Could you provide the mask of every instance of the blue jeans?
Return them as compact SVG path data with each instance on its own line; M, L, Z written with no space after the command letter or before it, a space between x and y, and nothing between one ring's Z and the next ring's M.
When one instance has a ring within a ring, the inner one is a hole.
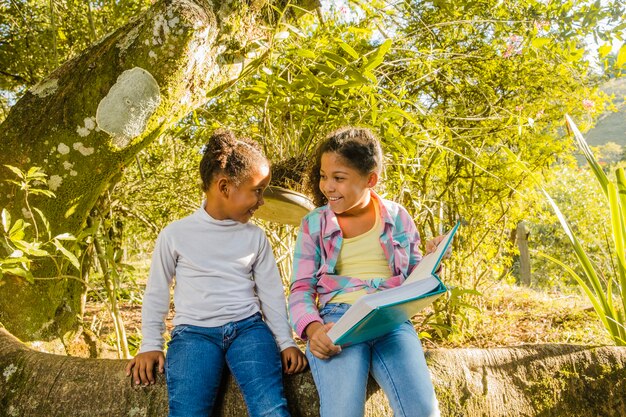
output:
M259 313L248 318L217 327L201 327L189 325L177 325L172 332L166 357L166 379L168 392L170 417L207 417L211 415L221 380L222 370L226 364L240 387L250 416L289 416L283 386L281 362L277 345L271 332Z
M372 340L342 348L340 353L326 360L315 357L307 347L306 353L320 398L320 413L322 417L363 417L368 377L370 372L385 393L396 417L432 417L439 416L438 404L419 338L410 322L405 322L390 333ZM325 322L336 322L350 306L349 304L328 304L319 312Z

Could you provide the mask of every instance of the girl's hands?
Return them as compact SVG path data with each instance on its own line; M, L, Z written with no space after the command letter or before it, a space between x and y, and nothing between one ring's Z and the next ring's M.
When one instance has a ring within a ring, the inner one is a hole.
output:
M305 369L308 363L306 358L304 354L296 347L290 347L281 351L281 358L282 362L283 372L287 374L293 374L301 372Z
M331 323L323 324L319 322L312 322L306 327L305 331L309 340L309 349L313 355L321 359L327 359L341 352L341 347L333 344L326 332L335 324Z
M432 253L436 250L438 245L443 241L445 237L444 235L440 235L426 242L425 247L426 254ZM444 254L443 259L447 259L451 257L451 254L452 250L451 245L450 245Z
M125 368L127 376L132 376L135 385L143 384L144 385L154 384L156 380L155 378L154 371L155 365L158 366L158 372L162 374L164 373L164 366L165 358L162 351L149 351L138 354L132 359L128 363Z

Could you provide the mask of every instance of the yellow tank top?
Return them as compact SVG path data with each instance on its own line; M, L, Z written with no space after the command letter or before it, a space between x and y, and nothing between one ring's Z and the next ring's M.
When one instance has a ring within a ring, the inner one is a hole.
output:
M376 219L374 226L368 231L358 236L351 238L344 238L340 252L337 260L336 271L337 275L347 276L358 279L389 278L391 274L388 261L380 244L379 238L382 233L383 227L380 217L378 204L375 201ZM329 301L332 303L344 303L353 304L359 298L368 293L364 290L359 290L351 292L338 294Z

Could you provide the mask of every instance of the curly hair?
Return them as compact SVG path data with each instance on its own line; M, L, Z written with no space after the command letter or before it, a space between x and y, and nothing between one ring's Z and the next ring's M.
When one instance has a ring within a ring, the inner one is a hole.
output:
M323 154L331 152L337 153L345 162L349 166L364 175L374 172L381 173L383 159L381 147L379 142L375 135L368 128L348 127L342 127L332 132L322 141L318 145L315 152L314 159L308 177L308 187L316 206L321 206L327 203L326 197L324 196L319 187L320 178L321 160Z
M265 163L269 165L269 161L264 155L260 146L258 143L248 138L238 138L229 130L220 129L214 132L207 142L203 147L203 155L200 164L200 171L202 182L202 190L206 192L217 175L222 174L229 178L235 185L239 185L248 178L250 172L253 167L260 163Z

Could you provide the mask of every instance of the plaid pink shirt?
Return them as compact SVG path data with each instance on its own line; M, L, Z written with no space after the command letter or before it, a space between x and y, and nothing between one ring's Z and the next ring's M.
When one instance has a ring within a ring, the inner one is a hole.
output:
M289 297L289 308L292 325L298 336L306 339L304 331L308 324L316 321L323 323L318 310L331 300L336 294L365 289L368 293L400 285L422 259L419 249L420 239L413 220L405 209L397 203L383 199L372 191L372 196L379 204L381 218L384 224L380 242L393 274L390 278L378 278L363 280L334 274L343 240L343 236L336 217L328 205L317 208L303 218L296 243Z

